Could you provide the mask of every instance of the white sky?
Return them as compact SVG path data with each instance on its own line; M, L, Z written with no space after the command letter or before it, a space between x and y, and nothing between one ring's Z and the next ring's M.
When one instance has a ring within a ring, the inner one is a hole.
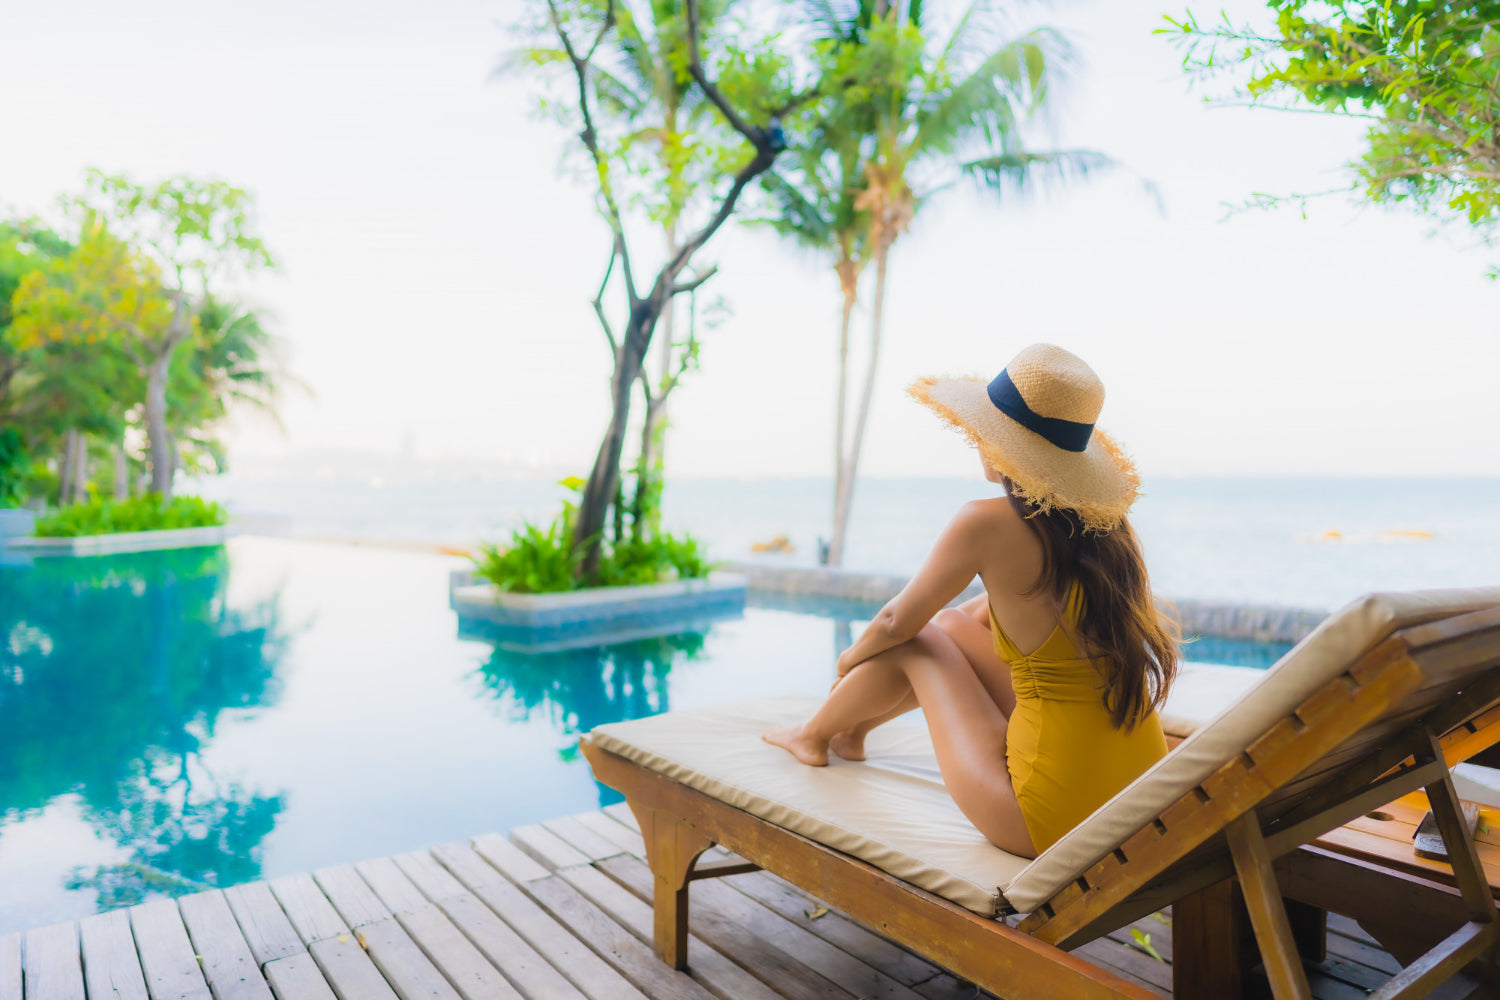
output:
M295 372L315 390L285 403L286 437L255 421L237 430L233 452L243 458L338 449L394 454L410 439L419 457L537 462L587 469L606 419L608 357L588 304L607 254L606 231L586 191L556 172L565 135L530 118L524 85L488 79L520 0L223 4L2 1L0 205L43 212L92 165L149 179L180 172L217 175L258 195L263 233L285 268L254 291L274 312ZM1052 340L1084 356L1110 389L1102 421L1151 473L1500 474L1497 310L1500 288L1482 276L1495 257L1458 235L1431 237L1427 220L1334 201L1223 220L1224 206L1256 193L1321 190L1338 185L1358 148L1359 126L1322 116L1206 106L1163 37L1158 2L1060 4L1048 20L1069 30L1084 60L1056 142L1106 151L1161 188L1164 216L1124 172L1034 206L1005 207L962 191L934 203L893 253L885 352L862 471L875 475L968 474L974 462L962 445L900 391L917 374L995 371L1026 342ZM829 470L838 296L831 268L767 234L728 228L709 249L735 316L706 340L702 371L678 391L668 463L674 475L819 475ZM1230 12L1241 20L1265 17L1261 3L1237 0Z

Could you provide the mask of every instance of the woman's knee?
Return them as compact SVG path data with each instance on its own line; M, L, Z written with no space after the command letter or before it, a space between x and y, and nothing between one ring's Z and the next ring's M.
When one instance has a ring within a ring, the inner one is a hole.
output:
M931 624L951 636L956 629L960 628L965 624L967 617L963 612L955 608L944 608L931 618Z
M935 616L934 621L922 627L917 635L907 643L912 652L920 654L928 658L943 662L968 664L961 649L952 636L939 625Z

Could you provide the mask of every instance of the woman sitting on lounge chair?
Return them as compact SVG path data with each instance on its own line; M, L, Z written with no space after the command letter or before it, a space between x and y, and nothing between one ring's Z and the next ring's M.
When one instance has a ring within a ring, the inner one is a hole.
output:
M944 781L959 808L992 843L1013 854L1035 857L1161 758L1167 750L1156 712L1176 672L1175 629L1157 613L1138 542L1125 516L1138 491L1138 476L1128 457L1095 424L1105 394L1097 376L1079 357L1052 345L1034 345L1021 351L994 380L929 378L914 383L910 393L971 439L979 451L987 480L1005 485L1006 496L967 503L944 530L921 569L838 660L836 682L823 706L805 723L763 734L809 765L826 765L829 751L849 760L862 760L869 730L920 705L924 711ZM978 574L987 594L950 610L944 608Z

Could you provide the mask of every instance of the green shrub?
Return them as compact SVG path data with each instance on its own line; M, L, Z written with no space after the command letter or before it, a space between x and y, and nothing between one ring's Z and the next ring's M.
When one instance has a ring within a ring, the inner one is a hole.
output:
M580 560L571 550L570 514L566 509L546 528L527 522L513 530L509 544L502 548L492 544L480 545L480 554L475 560L477 574L494 585L498 590L517 593L551 593L575 589L574 573Z
M552 593L573 590L586 586L629 586L707 577L713 568L698 540L687 534L678 537L663 533L648 539L626 539L604 546L599 569L592 579L582 583L574 577L580 560L572 551L572 507L569 503L552 523L544 528L527 521L513 531L508 546L480 545L480 554L474 559L477 575L505 593Z
M164 503L159 495L151 493L138 497L119 501L99 499L63 507L37 522L35 532L38 537L75 537L89 535L218 526L227 523L227 513L219 504L191 496L180 496Z

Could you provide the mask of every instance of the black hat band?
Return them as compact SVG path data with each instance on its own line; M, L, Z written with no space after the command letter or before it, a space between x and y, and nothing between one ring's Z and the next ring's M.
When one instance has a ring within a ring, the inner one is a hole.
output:
M1058 448L1072 452L1080 453L1086 450L1094 427L1093 423L1083 423L1041 416L1030 409L1006 371L1002 370L987 386L989 397L994 406L1011 419L1037 434Z

